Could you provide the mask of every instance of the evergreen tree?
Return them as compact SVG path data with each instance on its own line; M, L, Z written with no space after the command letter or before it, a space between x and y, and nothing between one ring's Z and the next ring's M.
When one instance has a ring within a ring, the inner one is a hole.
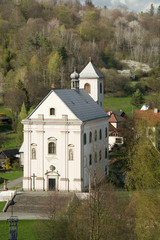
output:
M138 108L139 107L144 103L144 99L143 95L138 88L135 93L132 95L131 104L134 106Z
M18 147L19 146L22 144L23 140L23 126L21 122L22 120L26 118L27 114L26 108L24 103L23 102L21 109L21 111L19 115L19 121L17 125L17 134L16 139Z

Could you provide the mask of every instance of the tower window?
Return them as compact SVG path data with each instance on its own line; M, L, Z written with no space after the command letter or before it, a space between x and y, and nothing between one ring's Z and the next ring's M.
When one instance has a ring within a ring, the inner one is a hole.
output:
M100 149L99 154L99 162L102 158L102 153Z
M88 93L92 92L91 91L91 87L90 84L86 83L84 86L84 90Z
M50 108L50 115L55 115L55 108Z

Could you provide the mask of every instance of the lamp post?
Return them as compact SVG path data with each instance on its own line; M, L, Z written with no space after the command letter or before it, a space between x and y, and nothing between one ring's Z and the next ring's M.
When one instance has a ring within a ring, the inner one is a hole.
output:
M9 240L17 240L17 232L18 218L16 217L11 217L8 219L9 223Z

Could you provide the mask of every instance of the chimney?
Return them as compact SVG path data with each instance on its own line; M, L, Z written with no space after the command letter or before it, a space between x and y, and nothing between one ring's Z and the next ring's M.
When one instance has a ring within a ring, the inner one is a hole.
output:
M157 114L158 112L158 108L154 108L154 113Z

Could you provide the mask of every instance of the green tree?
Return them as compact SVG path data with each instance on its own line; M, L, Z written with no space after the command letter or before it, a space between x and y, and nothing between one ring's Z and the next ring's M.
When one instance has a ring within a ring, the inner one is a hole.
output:
M54 84L55 87L59 86L60 82L59 83L60 77L60 68L62 61L62 55L61 57L57 51L56 52L52 52L49 57L48 68L49 82L50 86L52 84Z
M159 194L160 186L160 167L159 169L160 161L160 154L154 146L154 145L150 139L146 134L147 125L143 121L138 124L134 127L135 135L133 142L132 140L129 156L129 170L126 177L126 187L130 190L136 190L136 195L135 208L134 206L135 212L135 232L139 240L152 240L150 239L158 240L160 233L160 212L159 208L160 204ZM135 193L132 199L132 201L135 197Z
M144 103L144 98L142 94L138 88L135 93L132 95L131 104L134 106L138 108Z
M21 111L19 115L19 121L17 125L17 137L16 135L17 146L20 146L22 144L23 140L23 126L21 122L22 120L26 118L27 114L26 108L24 103L23 102L21 109Z

